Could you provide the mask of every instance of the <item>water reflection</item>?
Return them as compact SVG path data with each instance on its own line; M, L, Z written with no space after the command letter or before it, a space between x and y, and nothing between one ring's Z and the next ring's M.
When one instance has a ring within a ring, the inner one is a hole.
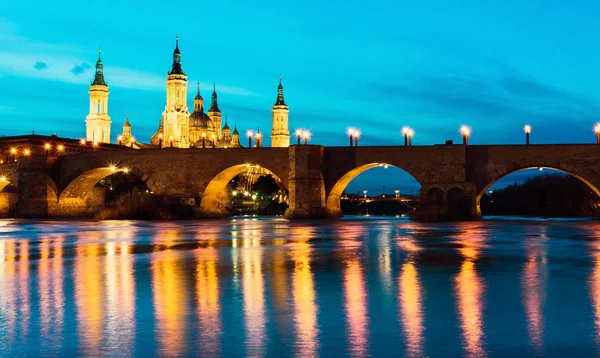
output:
M366 296L367 294L363 274L363 268L359 257L353 256L346 259L343 273L345 301L345 307L347 326L347 338L349 354L352 356L360 357L368 355L368 330L367 303Z
M455 294L457 298L457 308L459 315L461 327L463 334L463 347L467 355L471 357L480 357L485 356L484 343L483 319L482 315L485 289L484 282L477 272L476 265L484 239L475 229L468 229L462 232L458 238L457 243L461 246L458 250L463 258L460 268L460 270L455 279Z
M38 286L40 313L40 332L44 349L47 352L59 353L62 344L61 340L64 323L64 305L65 299L63 285L64 278L62 254L64 237L53 238L45 237L40 244L40 260L38 266Z
M218 256L218 249L212 247L214 243L214 239L206 240L207 246L198 250L196 257L197 262L196 269L196 290L197 312L200 332L198 345L203 355L218 356L221 351L220 341L222 332L219 283L219 279L217 270Z
M188 337L185 323L185 319L188 312L189 297L188 287L184 281L188 275L182 266L182 261L177 252L171 250L178 238L178 230L168 230L161 233L155 237L156 250L153 254L152 265L152 283L154 303L154 311L156 319L156 328L155 332L157 337L159 354L163 356L172 356L183 355Z
M262 269L262 253L263 249L260 245L260 234L255 230L244 230L243 247L241 251L242 259L242 278L244 309L244 316L246 340L246 352L248 356L261 356L265 355L264 348L267 343L265 328L266 319L265 314L265 308L264 285Z
M419 248L413 239L406 238L400 241L400 246L404 249L408 251L405 261L402 266L399 281L399 287L400 319L404 332L406 343L406 355L412 357L419 357L423 356L423 342L424 338L423 315L423 293L415 260Z
M297 355L303 357L313 357L317 354L319 345L318 340L317 315L317 305L315 297L314 282L310 264L312 250L309 243L300 241L294 244L291 250L291 256L294 263L294 269L292 279L294 302L296 338ZM309 236L304 240L309 240Z
M593 356L600 345L600 242L586 223L492 225L488 223L423 225L390 221L322 221L312 224L292 222L283 226L277 219L199 222L119 223L118 230L106 223L59 222L0 226L0 356L76 355L91 356L151 355L164 356L339 356L484 356L489 352L519 356L551 354L553 349L572 349L573 356ZM487 304L497 284L521 288L516 305ZM507 325L508 319L515 332L506 333L495 328ZM587 279L589 293L581 289L581 282ZM522 332L529 336L521 340L511 338ZM582 300L591 300L591 306L581 305ZM550 347L547 337L557 337ZM565 314L565 303L572 304ZM390 352L391 346L402 348Z
M538 354L542 352L543 348L543 332L544 328L543 313L543 307L545 299L546 282L547 276L545 235L538 241L530 238L526 238L525 245L527 257L527 261L523 270L521 281L522 289L522 296L527 322L527 328L530 339L531 346L536 350Z
M589 291L593 306L594 319L595 325L595 337L597 348L600 352L600 242L596 241L591 244L593 261L594 265L592 271L589 276L588 283L589 281Z
M81 236L80 241L76 248L76 257L74 265L75 297L77 312L77 334L79 338L82 351L84 355L93 356L97 356L101 354L101 346L103 334L104 322L103 316L104 312L104 306L102 301L104 296L102 284L103 280L102 275L102 263L100 257L102 248L100 244L96 242L101 238L100 233L90 233L85 236ZM93 242L87 244L88 240Z

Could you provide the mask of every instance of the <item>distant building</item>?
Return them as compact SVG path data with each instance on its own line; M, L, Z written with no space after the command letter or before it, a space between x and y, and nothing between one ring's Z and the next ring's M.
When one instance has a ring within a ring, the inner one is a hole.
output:
M200 84L194 101L193 113L189 112L187 105L187 77L183 69L181 61L181 52L178 46L178 38L176 38L176 45L173 55L172 67L167 76L167 95L165 109L162 114L157 131L150 139L150 144L143 144L136 140L132 133L132 128L127 115L123 127L123 132L119 137L116 143L133 148L138 149L162 147L189 148L235 148L242 147L236 122L232 133L226 117L223 125L215 84L211 98L211 104L206 114L203 98L200 93ZM99 52L95 76L90 88L90 109L86 121L86 139L91 142L110 143L110 127L112 122L108 113L108 86L104 79L104 68ZM283 89L280 76L277 98L272 110L272 124L271 139L273 147L289 147L290 139L288 123L288 107L284 100ZM262 146L262 136L259 131L256 138L257 146Z

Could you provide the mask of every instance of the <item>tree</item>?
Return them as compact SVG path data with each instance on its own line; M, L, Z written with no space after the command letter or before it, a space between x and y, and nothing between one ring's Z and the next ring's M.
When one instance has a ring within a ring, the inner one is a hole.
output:
M269 195L276 194L280 190L280 186L271 174L259 177L253 185L252 190L258 192L263 195Z

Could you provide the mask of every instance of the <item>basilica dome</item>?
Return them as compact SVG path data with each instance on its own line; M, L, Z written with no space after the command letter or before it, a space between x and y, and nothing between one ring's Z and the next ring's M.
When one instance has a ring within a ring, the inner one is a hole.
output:
M214 131L214 126L212 121L208 115L202 112L193 112L190 116L189 122L190 124L190 129L203 130L210 131Z

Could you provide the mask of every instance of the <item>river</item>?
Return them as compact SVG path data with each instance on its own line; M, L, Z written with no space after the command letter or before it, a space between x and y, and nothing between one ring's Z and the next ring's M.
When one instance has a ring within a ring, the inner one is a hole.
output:
M0 220L0 356L74 355L137 356L157 355L168 356L344 356L497 356L596 356L600 350L600 221L490 221L434 224L416 223L402 219L354 218L328 221L292 222L277 218L242 218L208 221L150 222L124 221L45 221Z

